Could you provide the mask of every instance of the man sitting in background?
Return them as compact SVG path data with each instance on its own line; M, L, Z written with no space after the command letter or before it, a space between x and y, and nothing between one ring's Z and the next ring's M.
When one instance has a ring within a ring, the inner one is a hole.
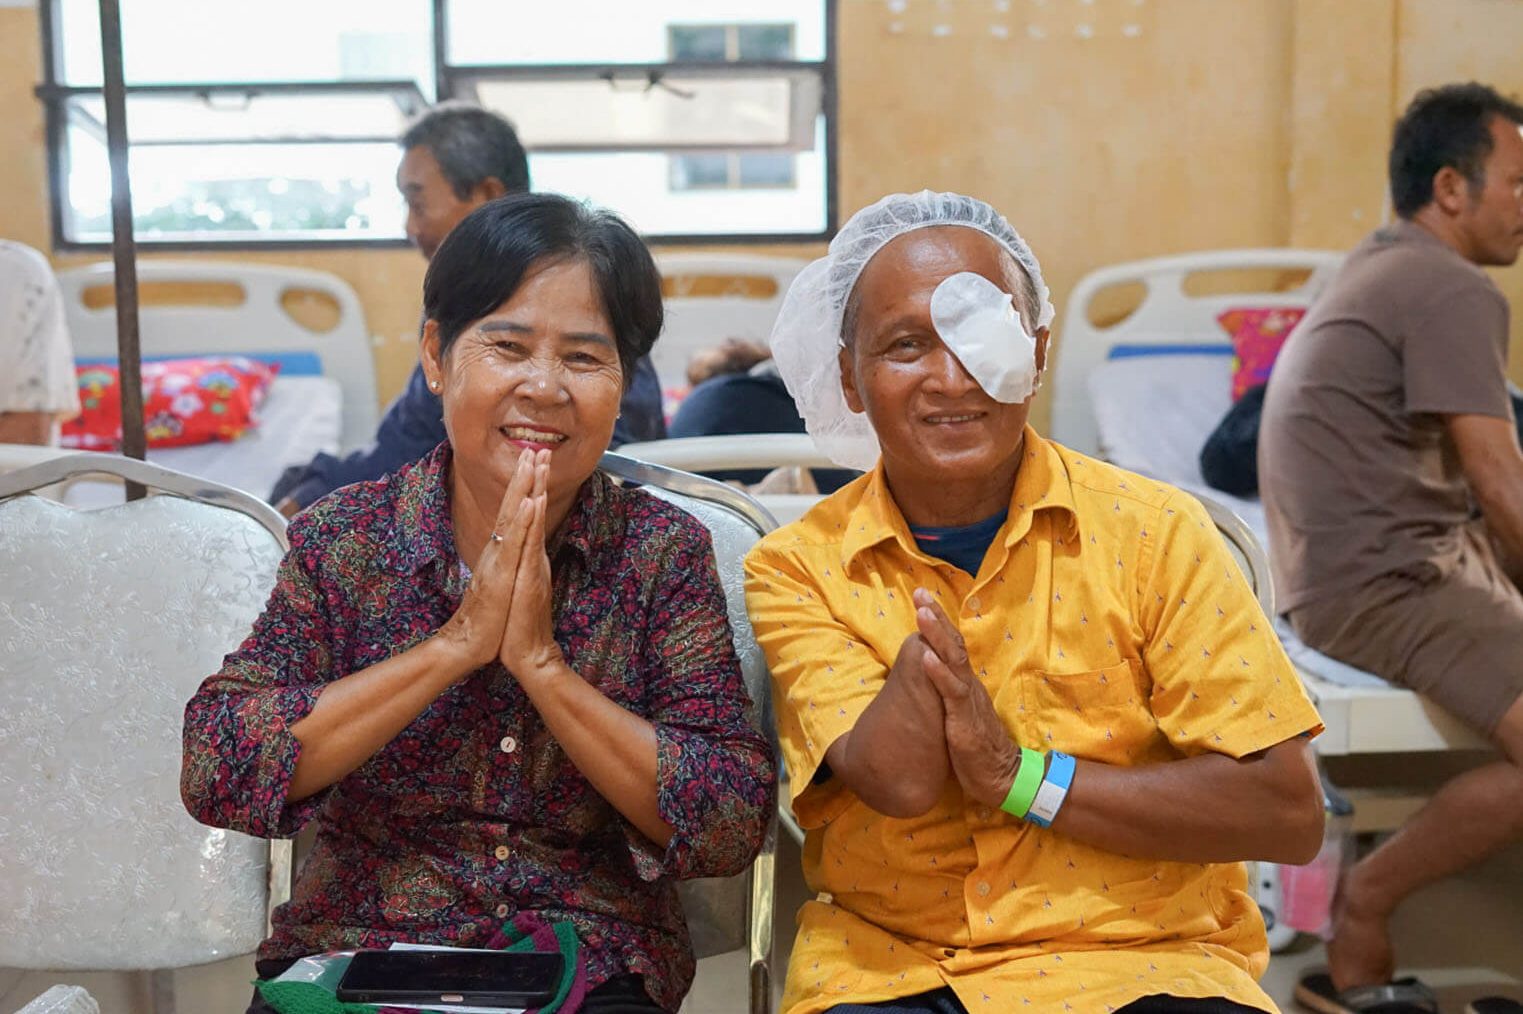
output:
M510 123L493 112L465 103L445 102L424 113L403 134L399 143L405 152L397 173L397 185L407 203L406 234L427 260L431 258L448 233L474 209L495 198L530 189L528 158ZM428 386L420 365L413 370L402 393L385 412L373 444L340 457L320 453L309 465L286 470L269 498L287 518L340 486L377 478L432 451L445 437L440 398ZM665 434L657 376L647 356L639 360L621 403L621 415L615 427L613 444L662 438Z
M57 444L58 423L80 412L71 341L66 325L63 302L57 281L46 258L34 248L0 239L0 443Z
M1275 586L1296 632L1311 647L1429 697L1495 743L1503 758L1449 781L1405 826L1349 872L1342 884L1329 949L1330 974L1302 980L1315 999L1361 1010L1351 988L1376 986L1386 1001L1421 1002L1412 984L1390 984L1394 962L1385 922L1397 905L1420 887L1468 868L1523 836L1523 596L1506 575L1491 542L1523 559L1523 461L1506 382L1508 303L1481 267L1512 265L1523 246L1523 108L1478 83L1421 92L1396 125L1389 165L1396 224L1377 231L1357 247L1283 349L1269 383L1259 438L1259 481L1270 527Z

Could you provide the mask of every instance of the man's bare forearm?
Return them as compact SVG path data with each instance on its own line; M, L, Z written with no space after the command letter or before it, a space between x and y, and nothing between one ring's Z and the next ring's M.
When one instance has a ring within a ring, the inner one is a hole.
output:
M1070 793L1052 827L1075 840L1133 858L1199 863L1262 860L1294 864L1305 863L1315 856L1322 842L1323 803L1320 784L1307 740L1299 737L1240 760L1216 753L1140 767L1121 767L1080 760Z
M939 697L919 671L917 659L911 666L898 666L876 698L866 708L851 731L841 736L828 748L826 758L832 772L868 806L890 817L915 817L930 809L944 790L950 771L944 732L944 714ZM916 638L900 651L925 651Z

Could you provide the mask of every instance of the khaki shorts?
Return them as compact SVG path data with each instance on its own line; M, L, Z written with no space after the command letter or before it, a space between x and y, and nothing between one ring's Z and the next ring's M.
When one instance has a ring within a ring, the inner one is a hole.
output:
M1310 603L1287 614L1298 636L1313 649L1419 693L1490 738L1506 712L1523 696L1523 592L1508 578L1480 526L1469 528L1458 561L1447 574L1427 563L1375 579L1352 593Z

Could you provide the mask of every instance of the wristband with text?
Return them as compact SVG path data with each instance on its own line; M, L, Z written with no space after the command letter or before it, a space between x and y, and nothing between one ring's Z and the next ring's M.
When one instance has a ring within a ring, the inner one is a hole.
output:
M1061 808L1071 786L1077 762L1071 755L1058 751L1054 751L1045 777L1031 803L1026 819L1041 827L1049 827Z

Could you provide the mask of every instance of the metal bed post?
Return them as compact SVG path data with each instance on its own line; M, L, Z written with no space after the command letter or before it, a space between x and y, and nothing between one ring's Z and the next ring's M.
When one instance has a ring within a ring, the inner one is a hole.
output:
M99 0L107 147L111 173L112 237L123 445L122 454L142 461L145 457L146 441L144 424L135 240L131 197L120 10L119 0ZM126 499L135 500L147 495L143 486L134 482L126 483Z

